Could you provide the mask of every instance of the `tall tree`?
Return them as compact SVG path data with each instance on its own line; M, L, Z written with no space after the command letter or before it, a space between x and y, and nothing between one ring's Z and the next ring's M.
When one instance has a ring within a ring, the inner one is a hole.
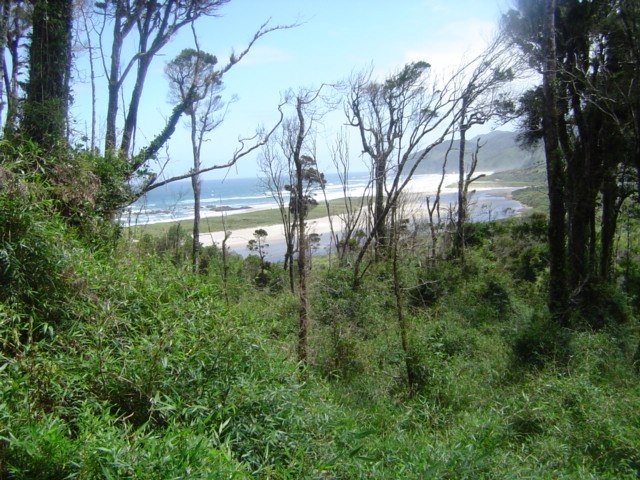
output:
M549 308L552 314L562 324L566 324L568 295L566 279L566 261L565 242L566 228L565 223L564 180L565 174L562 154L559 141L557 75L557 52L555 36L556 29L555 22L556 0L545 0L544 18L543 75L543 133L547 170L547 178L550 206L550 216L548 233L550 253Z
M177 103L190 102L186 110L188 116L192 149L193 165L193 174L191 178L194 202L194 210L192 256L193 268L194 272L199 272L200 247L199 232L200 222L201 178L200 174L202 145L207 134L214 130L222 122L223 117L216 115L223 106L219 92L221 88L219 74L216 70L217 58L200 50L185 49L177 57L167 64L165 72L170 82L170 90L172 99Z
M46 148L52 147L66 139L66 121L70 94L69 87L71 64L72 0L60 0L56 1L36 0L33 8L31 41L29 49L29 76L26 86L26 100L23 108L22 129L27 136Z
M467 163L467 132L476 125L482 125L492 120L508 117L514 109L514 102L507 87L521 69L519 57L511 55L509 45L502 36L495 39L483 53L464 65L456 75L461 84L458 88L459 106L457 131L458 135L458 200L456 226L456 235L454 239L454 252L460 259L464 260L465 231L468 213L468 194L469 185L480 177L473 177L477 162L478 148L472 155L472 162Z
M230 0L194 0L190 1L164 0L158 2L142 0L109 0L96 4L101 9L106 23L112 22L112 39L109 65L105 64L105 71L108 81L108 98L105 149L113 151L117 144L117 114L122 86L131 71L135 71L135 82L128 101L125 120L119 150L127 156L130 152L137 123L139 107L148 71L155 56L175 35L183 27L190 24L201 16L214 14ZM123 48L126 40L132 32L136 32L136 53L130 57L123 60Z
M611 248L619 209L627 193L616 185L622 183L619 176L637 144L633 133L633 98L637 98L637 58L628 40L631 29L625 27L625 2L563 0L547 1L543 4L534 0L518 0L516 9L506 14L505 24L513 39L527 56L531 64L543 74L543 87L530 90L523 98L526 130L525 135L529 140L544 139L549 182L551 270L549 304L554 315L566 322L569 305L588 307L593 298L595 283L610 281ZM597 210L599 201L603 205L599 237L597 233Z
M424 61L409 64L382 82L373 81L369 75L360 75L351 80L345 110L349 124L358 130L363 151L371 159L374 199L373 226L367 234L362 247L354 263L354 287L359 284L362 263L369 246L375 241L376 251L385 246L388 215L419 165L434 147L442 142L458 121L457 108L459 100L454 94L454 78L442 85L437 85L429 76L430 66Z
M295 247L297 255L298 335L297 350L298 362L305 364L308 358L308 350L307 346L309 327L308 276L308 261L309 253L306 221L309 209L316 204L311 191L315 186L324 182L324 175L318 171L315 155L315 127L322 115L317 105L323 86L317 89L303 89L295 94L288 93L284 101L293 111L290 117L282 123L280 134L273 138L263 154L262 168L267 177L266 181L274 197L279 200L285 231L289 230L290 242L295 240L296 246L287 249L287 255L292 255ZM289 191L289 206L285 214L282 190ZM290 272L290 279L293 280L293 265L289 258ZM290 183L282 184L287 177Z

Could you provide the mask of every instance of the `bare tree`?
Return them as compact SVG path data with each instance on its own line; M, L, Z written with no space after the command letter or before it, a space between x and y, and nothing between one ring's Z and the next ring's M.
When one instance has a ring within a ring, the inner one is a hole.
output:
M371 159L374 187L374 198L373 225L366 237L354 265L354 287L358 286L361 279L361 266L368 247L375 240L376 250L385 245L386 222L389 213L421 162L435 146L441 143L458 121L459 99L454 94L453 79L438 86L430 77L430 65L424 62L410 63L381 83L373 81L370 74L357 76L350 81L346 112L349 123L359 131L363 150Z
M445 155L441 170L441 176L433 201L428 197L426 198L426 202L431 241L431 260L434 261L437 255L437 249L438 237L442 224L440 209L441 205L440 204L442 188L446 176L446 172L449 156L452 150L454 143L454 133L453 131Z
M288 150L282 136L275 136L263 148L260 158L260 168L263 175L261 179L263 185L277 204L282 223L285 241L285 253L283 267L288 273L290 290L293 294L295 290L295 284L293 260L295 245L295 237L293 212L289 207L289 202L285 195L287 191L287 186L293 184L293 167L290 156L282 154Z
M324 176L318 171L315 156L315 126L322 115L318 102L323 86L313 90L304 89L295 94L287 93L285 100L293 110L292 116L283 123L278 140L263 152L263 170L267 175L267 185L271 186L272 194L281 204L281 213L295 235L297 255L297 275L298 313L299 324L298 329L297 356L300 363L304 365L307 361L308 353L307 342L309 327L309 312L307 288L308 260L309 251L306 227L306 220L309 209L318 202L313 199L312 191L315 186L324 182ZM283 211L282 187L289 192L289 204L286 216ZM291 180L290 184L281 186L285 167Z
M76 10L78 13L75 20L77 24L76 28L77 34L75 37L76 45L82 49L88 51L89 69L91 92L91 124L89 136L89 145L92 152L96 149L97 138L96 135L97 113L97 97L96 74L96 68L95 64L96 58L94 51L93 36L96 31L95 18L91 13L88 0L79 0L76 4ZM84 38L80 38L83 32Z
M349 146L346 136L346 132L339 132L331 149L330 155L342 188L342 197L344 209L344 213L338 215L340 231L335 228L326 194L326 190L323 186L323 192L325 196L325 203L330 224L332 243L335 248L340 265L344 265L348 254L355 245L357 231L362 228L362 221L370 185L364 190L360 198L355 198L351 190L349 177L351 169L350 161Z
M476 148L473 167L466 165L466 143L467 133L474 125L481 125L499 117L503 118L515 110L514 103L506 89L523 66L519 56L514 56L510 46L503 37L497 37L483 53L462 67L455 76L460 83L458 95L460 99L459 105L458 138L458 205L456 225L457 234L454 243L454 251L460 259L464 261L464 231L468 216L467 193L469 184L481 177L472 178L477 162L478 144Z

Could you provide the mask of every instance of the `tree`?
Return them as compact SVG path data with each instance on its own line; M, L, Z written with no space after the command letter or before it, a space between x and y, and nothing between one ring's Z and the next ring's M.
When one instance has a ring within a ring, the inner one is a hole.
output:
M557 66L557 50L555 38L555 22L556 0L545 0L544 29L545 41L543 48L545 62L543 68L543 110L542 115L550 208L549 235L550 264L549 297L548 301L550 311L560 324L567 324L568 295L566 279L565 224L565 206L564 202L565 174L562 155L560 150L558 117Z
M466 143L467 133L474 125L482 125L493 119L503 118L514 110L514 104L505 88L513 80L520 69L518 57L511 55L509 44L501 37L497 37L483 53L462 67L456 76L461 82L458 94L460 100L459 104L458 141L458 201L456 225L456 235L454 243L454 253L464 262L465 229L468 213L468 190L471 183L481 177L474 175L480 143L477 144L470 166L466 162Z
M118 109L118 101L122 86L131 71L135 70L135 82L129 100L120 146L120 151L127 155L130 151L137 122L137 115L148 70L155 56L182 27L190 24L202 16L215 14L229 0L201 0L189 1L165 0L158 2L139 0L107 0L103 3L98 3L97 7L101 10L105 23L112 22L112 40L109 66L103 64L108 81L108 101L105 151L116 149L116 121ZM122 63L123 48L126 39L134 30L137 35L137 52Z
M370 74L362 74L352 78L349 83L345 111L349 124L358 130L363 151L370 158L374 193L373 227L367 233L363 245L354 264L354 286L359 285L361 265L368 248L375 240L376 253L386 245L386 224L389 213L420 163L436 145L441 144L458 120L456 113L459 100L453 95L454 83L452 79L443 85L438 85L429 78L430 65L425 62L415 62L408 65L382 82L373 81Z
M283 229L286 248L284 257L283 268L288 272L289 280L289 286L291 293L295 293L294 261L295 237L293 212L289 207L289 203L285 197L286 187L293 183L293 166L287 153L288 149L283 135L273 136L271 141L264 145L260 158L260 169L263 175L262 182L265 187L277 204Z
M71 63L72 0L62 0L54 2L43 0L36 0L33 8L31 41L29 49L29 76L26 86L26 100L24 104L21 128L27 136L45 148L50 148L66 140L66 120L70 95L69 86Z
M193 163L193 174L191 178L194 202L193 240L192 251L193 272L198 272L200 247L199 235L200 217L201 182L200 178L202 145L206 135L215 129L223 121L223 117L215 115L223 106L219 92L222 86L216 69L217 57L199 50L185 49L177 57L167 64L165 72L170 82L170 95L175 102L179 104L191 102L186 109L190 125Z
M305 179L308 184L319 177L316 170L312 170L315 163L315 158L304 154L304 148L315 119L310 108L320 93L320 89L314 92L301 92L295 98L295 110L296 116L291 125L290 149L295 171L295 183L291 185L290 192L292 200L291 204L297 224L298 254L298 266L299 326L297 351L299 363L306 364L308 355L307 341L309 326L309 320L307 288L307 256L306 219L308 208L308 195L305 195Z
M297 345L297 358L302 365L306 364L308 356L307 344L309 327L308 280L308 258L309 252L306 225L306 220L309 209L317 204L311 193L314 186L325 182L324 175L318 171L315 156L315 125L322 115L317 105L323 86L314 90L304 89L295 94L287 93L285 101L293 110L292 115L283 122L279 135L274 137L263 152L262 168L267 177L265 182L279 205L285 233L289 232L287 256L297 251L298 338ZM285 212L285 207L283 191L289 191L288 207ZM289 263L291 282L294 278L292 263ZM288 177L290 184L283 183ZM296 245L292 246L294 238Z
M588 305L593 301L596 283L610 281L611 248L618 212L626 195L622 173L637 144L633 133L633 97L637 98L637 58L628 42L628 35L633 29L626 28L624 17L630 13L625 2L562 0L541 4L532 0L520 0L517 5L505 18L505 26L516 44L526 54L531 65L543 74L543 86L531 90L521 99L525 129L524 138L529 141L544 140L549 184L550 210L549 240L551 253L549 305L553 314L562 323L567 323L569 305L576 305L584 313L588 313ZM602 201L601 238L597 234L597 208Z
M300 259L300 223L304 221L309 209L317 205L312 191L318 186L323 188L326 181L323 174L318 171L315 156L315 145L311 139L313 125L321 115L312 106L316 100L310 91L302 91L296 100L286 99L290 103L299 101L303 119L308 119L311 124L308 131L302 131L302 144L299 148L304 150L297 151L298 136L300 134L297 115L284 121L280 130L263 149L260 162L264 185L278 205L285 238L286 249L284 261L284 267L288 272L291 293L295 292L295 273L294 260L296 251ZM303 264L306 254L302 254Z
M332 161L342 187L342 197L344 213L338 215L339 223L339 231L335 228L326 194L326 188L322 186L331 231L332 241L337 253L339 264L342 266L346 265L348 253L357 245L356 234L362 230L362 222L364 215L368 188L364 189L359 199L353 197L350 188L350 162L349 146L346 136L346 132L341 131L337 136L330 153Z
M32 4L23 0L1 0L0 5L0 70L2 77L0 84L0 119L5 105L3 96L6 100L6 113L4 131L5 135L14 131L18 122L20 91L19 77L25 61L21 53L24 47L23 43L27 32L31 25L31 18ZM4 51L8 51L10 63L8 63Z
M249 240L247 247L248 246L249 251L257 253L260 259L260 272L256 280L256 282L259 287L263 287L267 285L267 277L266 272L267 268L266 255L266 250L270 245L265 241L269 233L265 230L260 228L255 230L253 234L254 239Z
M148 164L150 160L154 158L165 144L171 138L180 119L189 109L197 97L195 88L186 92L183 100L174 107L163 130L154 137L149 144L129 159L129 174L130 178ZM226 168L235 164L238 160L264 145L272 133L278 128L283 117L280 110L280 118L269 132L259 132L253 137L239 139L240 146L234 153L228 162L207 167L202 169L198 172L191 171L185 174L179 175L158 182L158 174L147 173L147 178L137 193L139 197L150 190L172 182L192 177L195 173L204 173L217 169ZM222 82L225 74L244 58L259 39L271 32L282 29L290 28L290 26L279 26L269 27L267 21L260 27L243 51L238 54L233 53L226 64L217 71L218 80ZM254 144L249 147L246 143L256 140Z

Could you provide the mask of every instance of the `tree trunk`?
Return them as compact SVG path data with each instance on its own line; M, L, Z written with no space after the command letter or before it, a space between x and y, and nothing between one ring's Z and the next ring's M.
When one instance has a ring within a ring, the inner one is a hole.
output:
M298 238L298 284L299 306L299 325L297 350L298 360L303 365L307 363L308 355L307 343L309 323L308 309L306 253L307 253L305 224L306 216L306 208L304 196L303 172L302 145L304 140L305 130L305 122L303 110L302 99L298 98L296 106L298 121L298 133L293 155L296 171L296 203Z
M141 57L139 61L139 67L137 73L136 81L132 92L123 131L120 150L123 154L128 155L131 148L134 136L135 130L137 126L138 111L145 80L153 56L150 54Z
M72 0L63 0L55 1L39 0L34 3L31 40L29 51L29 77L26 88L27 97L24 107L22 127L26 135L46 149L65 141L65 134L69 95L68 81L70 76L71 56Z
M6 29L4 37L7 41L6 45L11 59L11 67L10 72L3 54L0 60L2 64L4 89L6 94L6 117L4 129L4 134L9 135L15 131L18 120L19 112L18 108L19 98L19 76L21 63L19 49L21 41L25 32L21 28L19 22L13 21L13 29L10 33L9 21L11 17L11 0L3 0L3 21Z
M375 160L374 176L375 193L374 204L374 227L375 249L376 257L380 254L382 249L386 246L386 227L384 207L384 199L385 193L384 189L386 170L386 162L384 158L379 158Z
M543 128L547 173L549 202L550 202L548 239L550 252L550 270L548 303L550 311L555 320L562 325L566 325L567 317L568 297L566 275L566 258L565 241L566 233L564 192L565 186L565 177L563 157L559 144L558 119L557 68L555 29L555 22L556 0L545 0L544 40L544 53L545 59L543 75L544 102L543 109Z
M191 178L194 198L194 216L193 225L192 260L193 273L199 273L200 255L200 251L199 232L201 212L201 180L199 175L195 175Z
M8 92L9 88L8 83L8 75L6 71L5 50L5 46L7 34L10 4L7 0L0 1L0 124L2 121L5 104L4 100L5 92L5 88L7 89L7 98L9 94Z
M609 172L605 178L602 190L602 213L601 228L599 277L601 282L606 283L611 282L611 268L613 264L613 250L615 238L617 219L617 212L616 203L618 196L618 189L614 172Z
M464 230L466 222L467 210L467 203L465 183L465 167L466 139L467 125L465 124L466 120L466 98L462 98L462 104L460 126L460 131L458 163L459 176L458 183L458 203L456 227L456 235L454 243L454 253L464 264L465 234Z
M198 173L200 169L200 150L197 137L197 119L194 105L190 109L191 136L194 174L191 178L193 192L194 206L194 214L192 238L192 268L194 273L199 273L200 253L199 230L200 225L201 195L201 179Z
M120 15L116 15L114 19L113 40L111 52L111 60L108 81L108 97L106 121L105 152L113 151L116 147L116 131L117 115L119 104L119 96L121 84L120 79L120 70L121 54L124 38L120 31L121 29L121 19Z
M416 386L416 376L409 346L407 321L404 312L402 302L402 296L398 266L398 245L399 241L397 229L394 229L393 250L393 263L392 261L393 277L394 295L396 302L396 307L399 331L404 358L407 380L410 392L413 392ZM393 216L395 219L396 213L394 208Z

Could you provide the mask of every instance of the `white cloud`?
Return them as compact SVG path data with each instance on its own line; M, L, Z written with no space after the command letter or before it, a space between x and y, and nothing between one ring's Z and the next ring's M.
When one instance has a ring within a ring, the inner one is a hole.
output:
M425 39L423 44L407 50L404 55L403 63L421 60L429 62L435 71L441 73L447 73L459 66L464 60L468 60L481 53L490 41L495 31L495 23L481 20L470 20L468 21L452 22L442 25L437 31L432 33Z

